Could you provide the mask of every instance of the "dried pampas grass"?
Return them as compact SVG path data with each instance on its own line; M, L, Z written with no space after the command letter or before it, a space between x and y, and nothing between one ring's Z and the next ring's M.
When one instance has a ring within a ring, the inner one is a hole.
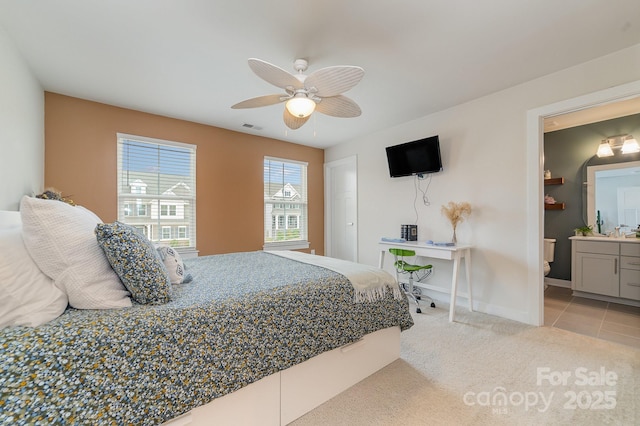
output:
M449 220L453 228L453 233L452 242L456 243L456 231L457 225L470 215L472 210L471 205L467 202L462 202L458 203L451 201L446 205L442 205L441 210L442 214Z

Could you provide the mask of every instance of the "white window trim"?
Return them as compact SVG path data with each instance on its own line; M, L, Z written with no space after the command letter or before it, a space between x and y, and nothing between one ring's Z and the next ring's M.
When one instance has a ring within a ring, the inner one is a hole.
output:
M161 139L142 136L118 132L116 132L116 140L121 139L131 139L149 143L169 145L197 151L197 145ZM196 233L194 233L192 239L195 243L193 247L180 247L174 249L184 258L199 257L199 251L197 248L197 244ZM194 210L194 222L197 227L197 215L196 217L197 210ZM197 181L194 181L194 186L193 190L196 191Z
M122 133L117 132L117 138L138 140L142 142L145 142L153 144L170 145L183 148L193 150L197 150L197 145L180 142L165 140L161 139L135 135Z

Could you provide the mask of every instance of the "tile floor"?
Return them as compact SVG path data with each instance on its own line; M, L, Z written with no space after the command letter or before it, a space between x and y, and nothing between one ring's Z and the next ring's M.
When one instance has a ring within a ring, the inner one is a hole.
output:
M544 325L558 328L610 341L640 349L640 308L614 303L572 296L569 288L550 286L545 290L544 311Z

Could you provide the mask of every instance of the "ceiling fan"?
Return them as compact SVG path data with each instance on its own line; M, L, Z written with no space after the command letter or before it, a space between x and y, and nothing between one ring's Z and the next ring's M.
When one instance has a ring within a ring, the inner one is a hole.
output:
M342 94L356 85L363 77L364 71L361 67L353 66L333 66L320 69L307 76L303 73L308 67L308 62L303 59L294 60L294 68L298 74L292 74L279 67L262 60L251 57L248 61L250 67L256 75L274 86L284 89L285 93L262 96L249 99L235 104L231 108L236 109L261 107L286 102L283 118L286 125L291 129L298 129L307 122L312 113L316 111L330 116L350 118L361 115L361 109L354 101Z

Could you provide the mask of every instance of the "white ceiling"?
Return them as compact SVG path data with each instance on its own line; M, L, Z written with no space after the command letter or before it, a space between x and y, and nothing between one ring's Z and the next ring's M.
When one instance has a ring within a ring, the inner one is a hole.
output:
M0 25L21 52L45 90L119 106L323 148L399 124L640 43L640 0L397 0L393 2L365 0L54 0L0 0ZM308 73L330 65L356 65L365 68L365 78L346 94L361 106L363 113L359 118L342 119L315 114L300 130L290 131L282 124L282 104L252 110L232 110L229 106L248 98L281 92L253 74L246 63L249 57L259 58L292 72L295 58L306 58L310 63ZM242 127L246 123L262 128L258 130Z

